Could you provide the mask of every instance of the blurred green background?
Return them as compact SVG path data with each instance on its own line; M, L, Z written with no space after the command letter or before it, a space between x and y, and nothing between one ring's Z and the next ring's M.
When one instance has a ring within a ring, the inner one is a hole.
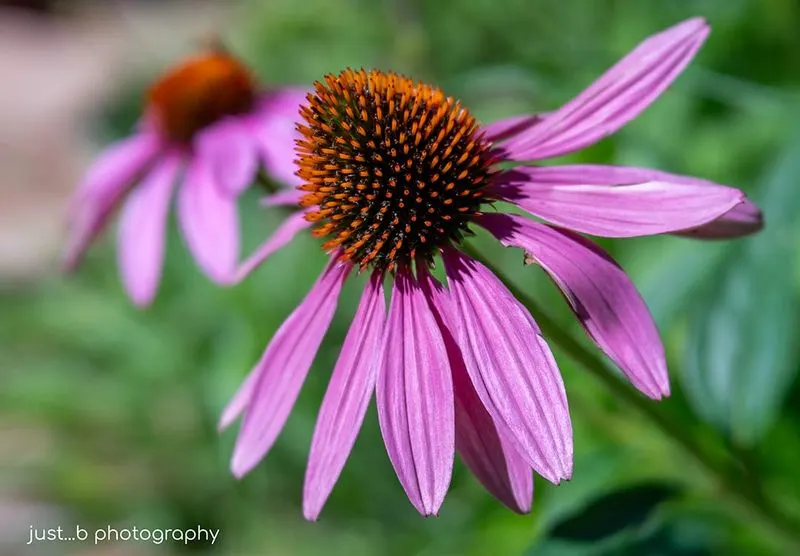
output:
M490 497L457 461L451 490L438 518L422 519L407 501L386 456L372 407L353 453L318 523L305 523L300 508L303 474L316 412L357 301L358 284L349 284L293 415L268 459L242 481L233 479L227 468L236 430L216 433L217 415L277 328L306 292L325 263L316 241L302 236L234 290L217 289L198 273L173 228L164 279L154 307L141 313L122 296L110 233L75 277L57 276L54 259L21 277L4 269L0 306L0 554L187 554L191 553L305 555L541 555L800 554L800 530L791 529L800 517L800 394L795 378L800 364L798 335L800 160L800 2L787 0L253 0L221 3L150 3L151 19L133 17L137 2L119 2L100 19L129 30L127 62L137 67L113 93L93 102L83 117L97 146L128 133L137 116L145 86L167 64L195 48L202 33L190 31L180 40L153 39L147 22L169 17L179 25L206 9L213 15L210 26L270 84L305 84L346 66L391 69L440 85L484 120L551 109L572 96L643 38L689 16L705 15L714 30L695 63L659 101L622 132L567 160L649 166L741 187L765 209L767 228L758 236L733 242L698 242L670 237L603 242L641 287L667 345L674 394L661 408L722 464L744 470L747 488L774 510L771 519L746 504L643 415L613 394L554 347L565 380L575 429L574 480L557 488L537 479L533 513L516 516ZM82 527L220 528L217 544L26 544L30 527ZM584 342L562 299L537 268L522 266L520 255L477 237L489 257ZM253 248L279 220L279 209L261 210L255 190L243 199L246 245ZM73 22L97 21L90 4L61 3L49 17ZM12 241L22 241L23 233L11 228Z

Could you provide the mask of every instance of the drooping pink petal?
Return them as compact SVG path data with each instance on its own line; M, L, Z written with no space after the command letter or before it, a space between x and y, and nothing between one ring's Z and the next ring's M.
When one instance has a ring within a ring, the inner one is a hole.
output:
M292 409L318 349L333 317L343 283L351 267L332 261L307 296L282 325L271 340L262 357L251 372L255 377L250 398L245 407L243 423L235 444L231 465L232 473L237 477L241 477L251 470L267 453L274 443ZM251 379L249 375L245 382L245 389ZM231 413L240 408L233 407Z
M379 423L389 456L400 481L413 505L423 515L436 514L442 503L450 482L454 453L454 404L452 382L448 360L441 334L422 289L407 269L397 272L381 352L381 358L376 388Z
M545 121L520 134L504 145L507 158L514 160L534 160L557 156L583 148L613 133L644 110L673 82L695 55L710 31L703 18L695 18L683 22L645 40L582 93L547 117Z
M669 381L664 350L657 328L643 300L626 274L610 257L597 246L578 235L563 231L510 214L484 214L478 221L505 245L522 248L542 266L563 292L571 307L593 341L615 362L634 385L647 396L656 399L669 395Z
M498 428L476 393L463 362L454 368L453 376L455 397L456 427L456 449L468 467L490 493L516 513L529 513L532 503L534 482L532 468L519 454L513 446L513 442L498 433Z
M306 194L303 192L296 189L290 189L265 196L261 200L261 206L267 207L282 206L295 206L299 205L300 198Z
M220 193L236 198L241 193L252 183L256 173L258 162L258 152L256 139L250 130L246 121L240 117L230 117L219 122L203 131L195 141L196 156L203 159L203 163L210 171L213 183L220 188Z
M179 191L177 208L180 227L187 245L199 266L207 276L218 283L225 284L230 282L239 256L239 219L236 198L222 191L215 182L213 173L204 158L195 156L189 164L186 177Z
M511 435L515 448L534 470L555 484L572 475L572 431L565 391L555 360L533 319L496 276L479 263L451 249L444 252L443 257L451 295L455 338L463 356L466 368L476 392L492 419Z
M256 133L266 169L277 180L291 186L296 186L302 184L302 180L295 175L297 168L294 162L296 155L294 151L295 147L295 140L300 137L294 126L300 121L299 111L300 106L306 102L307 89L298 88L284 88L267 94L262 100L258 112L259 123L256 127Z
M232 283L238 283L246 277L270 256L289 243L299 231L306 229L311 226L311 222L305 219L305 212L295 212L287 217L262 245L239 266L234 273L232 279Z
M166 224L173 188L181 163L181 157L176 153L169 153L164 159L157 163L134 191L129 196L122 209L118 235L119 248L118 252L119 266L124 287L132 301L139 306L146 306L151 302L156 292L161 275L166 239Z
M498 142L510 139L538 124L546 117L545 113L535 115L523 115L515 116L496 121L480 127L489 141Z
M471 471L492 495L516 512L525 513L530 511L533 493L533 476L531 467L517 452L510 441L498 432L498 425L494 422L477 395L465 367L462 354L451 332L454 326L446 324L450 318L449 300L443 286L422 267L419 271L419 282L434 308L446 348L452 373L455 404L456 449Z
M761 210L753 203L745 198L743 202L718 218L696 228L676 232L677 235L701 239L723 239L734 238L752 234L763 228L763 216Z
M304 486L303 505L304 516L309 520L316 520L337 480L354 444L374 389L386 312L383 288L383 274L375 271L366 287L335 367L319 413L311 445Z
M630 237L675 232L704 225L717 219L744 201L744 194L736 189L701 180L638 168L589 165L543 167L520 167L498 174L492 187L492 193L502 199L513 203L534 215L557 225L584 233L607 237Z
M62 268L68 271L74 269L79 263L89 245L105 226L118 202L141 175L158 154L160 142L153 134L138 134L113 145L101 153L74 194L69 207L69 236L62 257Z

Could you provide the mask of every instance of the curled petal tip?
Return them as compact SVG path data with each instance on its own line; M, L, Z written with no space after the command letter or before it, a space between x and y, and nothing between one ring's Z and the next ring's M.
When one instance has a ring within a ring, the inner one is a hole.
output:
M764 228L765 223L764 221L763 214L759 209L755 217L753 223L749 226L750 233L754 233L760 231Z
M764 226L764 217L760 208L742 194L739 199L739 203L730 210L717 218L701 226L677 232L676 235L704 239L730 239L752 235L762 230Z
M723 217L727 217L732 223L736 225L737 231L742 235L748 235L762 230L764 226L764 216L762 210L743 194L741 198L741 202Z

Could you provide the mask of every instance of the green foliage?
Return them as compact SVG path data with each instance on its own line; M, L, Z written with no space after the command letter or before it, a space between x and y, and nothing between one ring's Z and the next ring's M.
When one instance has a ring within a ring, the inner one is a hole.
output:
M656 556L681 555L701 556L715 554L719 549L719 539L714 537L718 530L715 524L706 517L692 514L690 509L680 507L680 512L670 511L668 505L676 499L679 490L673 486L658 482L634 484L595 498L578 512L555 525L543 540L531 547L528 554L539 556L561 555L576 556Z
M790 386L800 367L800 350L795 342L800 306L795 277L797 246L793 241L800 231L797 215L800 211L800 191L797 187L797 177L800 173L800 137L797 138L775 164L760 193L768 227L760 234L729 248L728 261L707 286L709 290L694 309L690 324L685 366L682 379L692 405L698 413L720 428L738 444L751 446L775 420Z

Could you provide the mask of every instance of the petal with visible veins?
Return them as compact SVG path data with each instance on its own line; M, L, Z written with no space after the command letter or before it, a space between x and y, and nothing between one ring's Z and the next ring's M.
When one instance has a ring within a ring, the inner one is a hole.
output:
M622 370L634 386L646 395L654 399L669 395L669 383L664 348L654 322L643 300L626 274L610 257L597 246L576 234L560 230L511 214L485 214L478 221L505 245L522 248L539 264L543 267L565 295L572 309L591 338Z

